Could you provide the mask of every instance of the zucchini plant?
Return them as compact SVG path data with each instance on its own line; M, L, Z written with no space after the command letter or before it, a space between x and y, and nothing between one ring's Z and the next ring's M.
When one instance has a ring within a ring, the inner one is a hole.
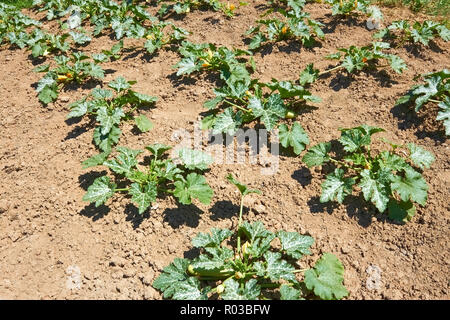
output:
M96 178L83 197L83 201L95 203L96 208L118 193L125 193L131 197L131 201L138 206L139 214L143 214L157 198L166 195L172 195L181 203L187 205L192 203L193 199L198 199L201 203L210 204L213 192L202 173L212 162L212 158L200 151L188 149L180 149L178 155L180 159L167 159L165 153L172 148L158 143L145 147L153 156L142 166L136 158L144 151L131 149L124 147L117 147L118 155L113 159L107 160L101 159L102 154L92 157L83 163L84 167L92 167L100 163L109 168L115 175L114 181L107 175Z
M119 127L122 120L134 120L138 128L143 132L150 130L153 126L149 119L143 115L137 116L133 116L134 112L139 108L146 107L153 104L157 101L157 97L149 96L132 90L131 87L137 81L127 81L124 77L119 77L112 81L107 86L113 90L98 88L93 89L89 95L73 103L69 106L71 110L66 118L76 118L84 116L94 116L98 125L94 130L93 141L98 148L107 154L111 151L112 146L119 142L121 131Z
M450 30L443 24L429 20L422 22L424 23L416 22L411 25L408 21L404 20L394 21L391 25L386 28L381 30L374 35L375 38L398 40L398 46L403 46L406 42L417 44L415 43L420 43L425 46L429 46L429 41L438 36L445 41L450 41Z
M164 17L173 13L180 14L184 14L188 13L193 9L206 8L211 9L215 11L221 11L229 17L232 17L236 8L235 4L229 3L229 1L226 5L223 1L217 0L158 0L157 2L162 4L158 12L160 17ZM241 2L240 5L244 3Z
M348 48L339 48L339 52L326 56L327 59L341 61L341 63L334 67L323 71L314 68L314 64L309 64L300 74L299 82L303 85L314 83L319 77L338 70L344 69L349 73L356 73L363 70L381 68L388 66L397 73L402 73L407 67L403 59L402 59L396 55L383 52L384 49L389 49L391 44L384 42L374 42L370 45L361 47L351 46ZM381 59L386 61L388 65L378 65L377 63Z
M0 2L0 44L7 43L13 46L16 46L20 48L23 48L27 46L27 42L29 39L29 35L26 29L31 26L40 26L41 23L27 16L14 6L11 6Z
M290 10L283 8L279 8L275 11L280 14L269 19L262 19L257 21L257 25L249 29L244 35L248 36L252 35L249 45L249 50L254 50L259 48L267 42L276 42L291 39L299 39L303 45L310 48L316 42L315 38L324 39L324 34L321 28L325 25L311 18L309 13L303 11L304 2L287 1ZM271 9L264 14L267 15L275 10ZM283 17L280 21L279 16Z
M344 202L345 197L352 194L353 187L357 185L363 195L365 200L373 203L380 213L387 211L391 219L399 221L408 221L414 216L416 209L414 202L424 206L427 200L428 185L422 175L422 170L430 167L435 160L433 154L412 143L405 145L397 145L384 140L391 146L392 150L385 150L375 154L371 148L372 134L385 131L383 129L366 125L361 126L349 129L340 129L341 135L339 142L342 147L342 152L335 152L340 155L336 157L330 156L331 148L331 142L325 142L311 147L301 160L309 167L321 166L326 163L334 167L333 171L326 176L326 180L322 184L322 193L320 199L322 203L336 200L340 203Z
M444 68L443 70L422 75L425 82L424 84L418 84L413 86L408 92L408 93L397 100L396 105L407 104L413 104L415 112L417 112L427 103L436 103L440 109L437 116L436 120L442 121L445 128L446 135L450 137L450 71Z
M390 49L390 44L385 42L374 42L370 45L361 47L351 46L348 48L340 48L337 53L329 55L325 58L330 59L343 61L339 65L331 69L322 72L321 74L329 73L335 70L345 68L350 73L360 71L367 68L377 68L376 62L381 59L386 60L391 68L397 73L402 73L403 70L407 68L406 64L401 58L396 55L383 52L386 49Z
M39 99L43 104L47 104L56 100L61 89L69 83L75 83L80 84L84 83L88 80L101 80L104 76L104 71L97 63L90 61L88 56L81 52L73 52L70 57L61 55L54 58L57 65L55 69L50 69L50 64L37 66L34 70L36 72L46 72L43 78L38 81L36 89Z
M204 300L208 299L239 300L250 300L267 299L275 294L284 300L294 300L310 298L331 299L341 299L349 294L343 284L344 276L344 268L338 258L330 253L324 253L312 269L299 269L296 261L311 253L310 248L314 241L312 237L294 232L281 231L273 232L267 230L261 222L243 222L242 216L245 196L252 193L260 193L259 190L251 189L238 181L230 174L227 179L239 189L241 197L238 225L235 230L212 228L210 233L199 233L192 241L192 245L200 250L201 254L195 260L176 258L153 282L153 287L162 291L165 298L180 300ZM279 246L274 244L280 242Z
M223 74L229 72L233 65L237 65L241 63L238 59L248 56L252 56L252 53L248 51L239 49L230 49L226 47L218 47L210 43L197 44L187 41L183 41L181 46L179 47L178 51L182 58L174 67L178 69L177 76L190 74L194 72L203 71L219 71Z
M26 42L27 47L31 50L31 53L34 58L43 56L43 57L47 56L51 53L63 53L67 52L70 48L69 42L64 41L70 36L69 34L57 35L51 34L44 31L40 29L36 28L29 36L29 38Z
M359 11L366 14L372 1L370 0L326 0L326 2L332 6L332 15L340 15L347 16L355 13Z

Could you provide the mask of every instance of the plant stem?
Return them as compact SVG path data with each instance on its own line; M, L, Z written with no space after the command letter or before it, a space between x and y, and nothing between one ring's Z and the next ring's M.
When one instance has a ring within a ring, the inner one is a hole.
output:
M319 76L321 76L328 73L332 72L332 71L340 69L344 67L343 65L339 65L335 67L321 72L320 71Z
M238 225L237 230L237 251L239 255L240 253L241 247L240 243L241 245L240 233L239 235L240 228L242 221L243 206L244 196L241 196L240 208L239 217Z
M248 110L238 105L227 100L225 100L223 101L237 108L242 111L247 113L251 111L249 110Z
M297 269L293 271L291 272L293 273L301 273L306 271L309 269Z
M129 188L117 188L119 189L115 189L115 191L120 192L129 191Z
M428 99L428 101L436 103L441 103L443 102L438 100L432 99Z

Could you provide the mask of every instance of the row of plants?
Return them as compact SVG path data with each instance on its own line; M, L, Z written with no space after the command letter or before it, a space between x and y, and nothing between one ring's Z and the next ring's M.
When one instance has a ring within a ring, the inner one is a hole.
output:
M310 142L307 133L295 118L304 104L321 102L308 89L319 77L336 70L346 70L349 74L376 67L379 60L385 60L395 72L401 73L407 66L401 58L386 51L393 45L401 46L407 41L427 46L434 35L448 41L448 30L443 25L426 22L410 26L404 22L397 22L375 34L375 38L390 42L374 42L368 46L343 48L326 58L339 60L339 65L321 72L310 63L295 81L274 79L264 83L253 75L257 68L253 56L254 52L268 43L295 38L307 47L324 37L321 23L312 19L304 10L305 0L281 0L268 2L271 7L257 24L246 33L253 36L247 50L192 43L184 39L189 33L169 22L159 20L148 13L144 7L132 1L52 0L48 1L34 0L37 10L46 12L46 19L60 21L61 34L50 34L40 28L41 24L8 6L0 5L0 41L30 49L33 56L47 59L49 54L60 53L52 62L38 66L34 71L46 73L36 86L40 101L45 104L55 101L63 88L71 84L82 84L92 80L102 82L104 71L100 64L120 58L124 49L123 37L146 39L144 47L150 54L168 44L177 43L181 59L175 66L178 76L191 76L196 73L217 74L221 85L214 89L215 98L204 104L208 111L201 128L232 135L246 124L257 122L269 130L278 129L281 145L299 155L308 148L301 160L309 167L322 166L322 172L328 172L322 187L321 202L336 201L340 203L356 189L382 213L387 211L390 218L402 222L410 220L416 212L415 204L426 205L428 186L421 173L435 161L431 153L414 144L400 145L384 140L391 150L371 149L372 135L384 129L364 125L342 130L337 146L326 142L307 148ZM199 233L191 242L202 253L193 260L176 258L153 283L154 287L162 291L166 299L259 299L278 298L291 300L312 298L339 299L349 295L343 284L344 269L338 257L325 252L310 270L299 267L298 260L311 253L312 237L294 232L266 230L261 222L243 222L244 197L260 191L249 188L230 175L226 178L242 193L237 228L233 230L212 228L211 233ZM140 215L148 210L157 199L172 196L181 204L190 204L196 200L210 205L214 194L204 175L214 159L199 150L180 149L175 158L169 158L167 153L172 147L157 143L144 148L152 154L137 160L144 151L117 146L121 134L120 125L122 121L133 121L141 133L150 130L153 125L139 110L153 106L158 98L131 90L135 82L119 77L108 83L108 89L96 88L80 100L70 104L68 118L88 117L96 121L92 140L100 152L83 162L83 168L105 165L111 172L93 180L82 200L101 206L120 193L137 205ZM438 103L441 110L437 119L443 120L449 135L449 71L442 71L424 75L425 85L417 85L397 102L415 104L417 110L426 103ZM186 0L182 1L157 1L161 6L158 15L163 19L173 14L188 14L191 9L208 7L232 17L236 7L216 0ZM332 14L344 17L359 12L377 19L382 16L378 8L369 6L369 1L326 1L332 5ZM111 49L89 56L77 49L92 40L86 27L94 27L93 37L112 31L118 42ZM67 22L62 23L60 19L67 16ZM65 42L71 36L72 43Z

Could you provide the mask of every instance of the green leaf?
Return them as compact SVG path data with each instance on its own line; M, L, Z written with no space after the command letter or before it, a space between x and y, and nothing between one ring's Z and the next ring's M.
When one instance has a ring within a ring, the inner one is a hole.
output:
M163 271L154 281L152 285L155 288L161 290L164 294L164 298L171 298L175 294L178 289L179 285L191 277L187 275L186 271L191 261L187 259L175 258L173 262L169 266L165 267Z
M266 276L270 278L270 280L275 281L282 279L290 281L296 281L295 276L293 272L295 269L294 267L284 260L281 259L282 255L280 254L282 253L269 251L264 254L264 256L266 263L264 270Z
M87 74L93 78L102 79L104 78L104 71L100 66L96 64L91 62L89 65L89 69L87 70Z
M167 151L171 149L171 147L163 144L157 143L144 147L148 150L157 158L158 158Z
M307 84L311 84L314 83L317 79L319 75L319 71L318 69L314 69L314 65L311 63L312 64L308 64L306 68L300 73L299 83L303 86Z
M145 94L140 93L130 90L130 92L134 97L138 99L140 103L152 104L156 102L158 99L158 98L154 96L150 96Z
M361 179L359 185L363 193L364 197L366 201L370 200L377 208L381 212L385 211L388 203L390 194L389 189L389 181L386 179L382 179L374 177L370 170L365 169L361 173ZM386 172L390 175L390 170Z
M280 239L283 252L293 258L298 259L302 259L303 255L307 255L311 254L310 249L311 245L314 243L314 239L309 236L301 235L297 232L293 232L279 231L276 236Z
M328 155L331 149L331 143L327 142L325 143L321 143L309 149L307 153L303 156L302 161L310 168L316 166L322 165L325 162L329 162L330 158Z
M101 153L94 155L82 162L82 168L85 169L103 164L105 162L109 155L109 152L105 152Z
M91 92L92 97L96 99L106 100L111 98L113 97L113 93L111 90L99 88L94 88Z
M293 147L294 153L298 155L302 152L309 143L309 139L307 134L299 122L294 122L290 131L286 124L279 125L279 133L280 141L283 147L287 148L288 147Z
M124 77L120 76L113 81L109 82L108 87L112 88L113 89L118 93L130 88L131 87L130 82L125 79Z
M263 223L260 221L255 222L251 223L244 221L241 226L239 230L239 232L243 231L249 241L253 242L258 238L265 238L269 237L273 235L273 233L269 231L265 228Z
M283 300L299 300L300 298L300 291L292 287L285 284L282 284L280 288L280 299Z
M132 201L138 205L139 213L142 215L148 208L152 202L156 201L157 193L157 185L153 182L148 182L146 185L142 186L140 184L136 183L131 184L130 189L128 192L132 197Z
M103 63L107 61L108 61L108 56L106 54L102 53L95 53L97 54L92 54L92 59L93 59L95 63Z
M309 95L310 93L301 86L296 85L289 81L279 81L273 78L271 83L265 85L273 91L279 90L278 91L282 100L283 99L298 97L301 99L305 95Z
M260 190L254 189L250 189L245 185L236 180L232 174L231 173L227 176L227 180L231 183L235 185L239 190L242 196L244 196L248 194L253 193L261 194Z
M183 148L179 150L178 154L184 165L187 169L192 170L206 170L213 161L212 157L210 155L199 150L195 150L187 148Z
M450 137L450 97L446 97L445 101L442 102L437 105L441 108L437 115L436 120L443 121L444 123L445 130L445 134Z
M47 86L41 90L38 96L39 100L44 104L48 104L56 100L58 96L58 92L56 88Z
M152 129L153 128L153 124L146 116L142 115L139 116L134 118L136 125L141 132L146 132Z
M414 201L422 205L425 205L427 198L427 194L428 186L426 182L420 173L411 168L407 168L405 171L405 177L397 176L393 177L391 185L391 189L397 192L401 196L402 201L406 202L410 200Z
M70 108L71 110L67 117L67 119L72 118L80 117L86 114L89 108L90 104L90 102L88 101L78 101L70 105Z
M381 169L384 169L392 171L403 171L408 168L410 168L409 164L401 157L391 152L385 151L384 151L380 153L378 163Z
M372 127L365 125L349 129L340 129L341 133L341 136L339 140L343 146L345 151L352 152L359 150L362 146L366 146L370 145L371 141L371 135L377 132L381 132L385 130L380 128Z
M407 69L407 66L403 59L393 54L391 54L387 56L387 57L390 63L391 68L397 73L401 74L403 70Z
M104 107L100 107L97 111L97 115L96 120L100 123L101 129L101 134L104 135L108 134L115 125L120 124L121 119L126 116L124 112L123 112L122 108L116 108L111 112L107 107L103 106Z
M426 168L430 168L431 164L435 161L434 155L432 153L413 143L409 143L407 146L410 152L410 158L415 165L422 169Z
M313 291L315 295L325 300L341 299L349 294L343 284L344 276L344 267L337 257L329 253L324 253L320 260L316 262L314 268L306 271L304 283L308 289Z
M225 300L257 300L261 292L261 288L258 284L256 279L251 279L247 282L243 288L241 288L239 282L235 281L235 280L231 278L224 281L225 291L221 294L221 298Z
M198 273L203 274L219 273L229 267L227 260L230 260L234 255L233 250L227 248L217 247L214 248L208 247L204 249L209 253L213 255L212 256L205 254L200 255L192 264L193 270Z
M435 95L439 93L439 86L442 80L440 76L439 75L436 75L424 80L428 83L421 85L417 87L412 91L412 95L416 96L415 103L415 111L417 112L423 105L425 103L431 98L435 96Z
M224 240L232 236L233 232L227 229L222 229L212 228L210 233L198 233L196 237L192 239L192 244L193 246L198 248L213 247L219 247Z
M136 158L143 151L139 150L134 150L124 147L119 146L116 150L120 153L115 159L109 160L104 162L104 165L108 167L116 173L119 174L126 175L130 174L133 168L135 168L138 162Z
M174 66L174 68L178 68L177 75L178 76L186 74L191 74L192 72L200 70L200 67L196 65L196 59L192 57L188 57L183 59Z
M201 203L208 204L210 203L213 193L213 191L206 182L205 177L196 173L191 173L186 177L186 181L175 181L175 187L174 194L178 199L181 203L186 205L191 204L193 198L197 198Z
M275 127L280 118L284 118L286 111L283 100L279 94L273 94L269 96L267 102L262 107L261 101L255 96L251 97L249 101L249 108L251 108L255 117L260 117L266 128L270 131Z
M98 127L94 129L93 139L95 144L103 151L108 152L112 151L111 150L112 145L116 144L119 140L121 133L120 129L118 127L114 126L113 126L111 130L108 134L104 135L101 134L101 127Z
M88 36L82 33L80 33L72 31L68 33L72 36L74 42L77 44L83 45L91 41L91 37Z
M49 71L50 65L51 64L48 64L44 65L39 65L33 69L33 72L45 72Z
M339 203L343 202L346 196L352 193L352 187L355 183L355 178L344 178L344 170L340 168L336 168L334 172L327 175L326 180L322 184L322 193L320 198L320 202L322 203L335 200L336 199Z
M175 292L172 297L172 299L177 300L208 300L207 294L210 288L209 287L202 289L200 288L201 284L199 280L194 277L189 277L186 281L179 283Z
M213 129L212 133L215 134L222 133L226 133L230 135L234 135L242 123L242 120L239 113L234 114L232 107L225 109L225 111L217 116L213 126Z
M109 198L113 196L116 188L116 184L110 181L110 178L106 176L101 176L103 177L96 178L91 186L89 186L87 192L83 197L83 201L90 202L95 202L95 206L97 207L105 203Z
M388 204L389 219L390 218L399 222L405 222L410 221L415 214L416 213L416 209L414 205L411 201L398 201L394 199L391 199Z

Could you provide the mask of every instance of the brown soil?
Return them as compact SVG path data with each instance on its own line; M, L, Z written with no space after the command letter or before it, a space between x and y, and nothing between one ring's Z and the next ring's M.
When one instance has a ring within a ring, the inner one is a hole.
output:
M80 162L97 152L92 143L92 128L88 120L65 122L68 104L82 97L90 90L81 88L63 92L57 102L45 108L39 103L32 86L41 76L30 71L34 66L26 51L3 49L0 54L1 75L0 80L0 237L0 299L161 299L161 295L150 286L151 281L176 257L190 256L190 241L193 236L212 227L232 227L236 222L238 194L223 178L232 171L241 181L261 190L264 194L247 199L246 219L263 221L271 230L282 229L311 234L315 239L312 256L302 262L305 266L317 259L321 252L333 252L345 265L345 284L350 292L349 299L449 299L449 212L450 150L445 138L442 125L432 120L437 111L429 108L417 115L407 109L393 108L394 102L414 83L413 76L450 67L450 45L437 39L430 48L415 51L403 48L392 50L407 62L408 70L399 76L390 70L365 73L350 77L337 73L317 82L311 90L324 99L319 108L305 111L299 118L314 143L339 137L338 128L355 126L364 123L385 128L387 132L379 135L400 143L415 142L436 154L436 162L424 174L430 187L427 206L419 209L412 222L405 225L395 224L365 204L356 194L340 205L319 203L321 172L307 169L298 157L281 156L279 172L271 176L260 175L261 164L214 165L206 176L216 194L211 205L178 206L172 198L158 200L157 207L142 218L128 199L118 197L97 209L81 200L86 188L104 169L82 170ZM148 134L132 134L132 124L124 124L120 145L136 149L155 142L174 144L171 133L181 127L193 132L193 124L203 110L202 103L211 97L214 84L207 76L196 76L186 81L177 78L172 67L179 59L175 51L163 50L154 56L131 53L121 60L105 65L111 72L106 76L105 83L120 75L137 81L137 91L161 97L155 108L145 112L156 125ZM255 56L258 68L257 75L267 82L271 77L294 80L307 64L313 62L322 70L333 63L322 58L339 47L370 44L372 32L367 30L362 17L349 21L332 18L328 5L312 4L306 7L313 17L326 24L326 39L317 47L307 50L292 42L270 46ZM220 45L244 47L242 34L264 10L263 0L241 8L234 18L226 19L222 14L208 11L196 11L174 22L193 33L189 40L196 42L210 42ZM386 23L399 19L422 20L427 18L405 10L384 8ZM84 51L95 52L109 48L114 43L106 36L94 40ZM78 266L81 276L81 288L69 289L66 284ZM375 273L381 270L381 285L376 289L369 289ZM125 39L125 47L133 43Z

